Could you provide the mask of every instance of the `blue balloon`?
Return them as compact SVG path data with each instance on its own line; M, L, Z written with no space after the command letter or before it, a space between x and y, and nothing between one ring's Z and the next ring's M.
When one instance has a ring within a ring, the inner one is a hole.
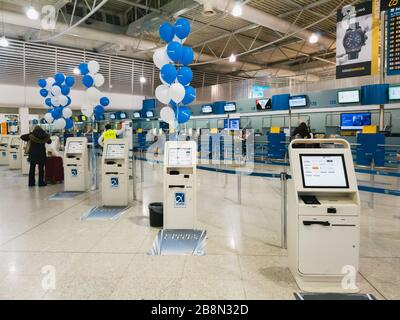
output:
M88 64L86 63L81 63L78 68L80 72L81 75L87 75L85 74L89 73Z
M70 129L72 128L74 124L72 119L68 118L69 119L65 119L66 123L65 129Z
M174 30L177 37L181 39L184 39L189 35L190 31L190 24L188 20L184 18L178 18L175 24Z
M52 105L51 98L46 98L45 101L46 106L51 107Z
M64 106L66 107L70 105L72 100L71 99L68 95L67 97L67 101L68 100L66 105Z
M65 81L65 77L64 74L60 73L58 73L54 76L55 82L55 83L59 85L63 83Z
M95 105L94 112L95 116L99 117L103 115L105 110L103 106L101 105L97 105L96 107Z
M180 60L182 56L182 46L179 42L173 41L169 43L167 47L167 53L169 58L176 63L178 63Z
M186 123L190 118L191 114L191 110L189 107L185 106L182 106L177 108L177 119L179 124Z
M51 116L52 114L53 119L56 119L54 120L61 118L62 116L62 107L58 107L54 108L51 112Z
M74 77L70 76L67 76L65 80L66 85L70 87L71 87L75 84L75 80Z
M178 82L182 84L184 86L188 85L192 80L193 78L193 74L192 70L188 67L184 66L185 67L182 67L178 70L177 75Z
M40 95L43 97L47 97L49 93L49 91L45 89L41 89L40 91Z
M100 100L100 105L104 107L108 106L110 102L109 100L110 99L106 97L102 97Z
M194 52L192 48L187 46L182 46L182 49L180 62L184 65L188 65L192 63L194 59Z
M183 101L182 99L182 104L186 105L189 104L195 100L196 96L196 91L193 87L189 86L186 86L185 89L185 95Z
M176 70L174 66L170 64L167 64L162 67L160 72L161 76L161 77L166 83L171 84L174 82L177 76L177 74Z
M176 114L176 109L178 105L177 103L176 103L172 100L171 99L169 103L170 107L175 111Z
M174 28L170 23L166 22L165 22L160 26L159 31L160 37L166 42L168 43L172 41L175 35Z
M88 88L92 87L94 83L94 79L89 75L88 74L84 76L82 80L83 85Z
M39 79L38 82L39 87L43 88L46 87L47 83L45 79Z
M70 87L66 85L62 85L64 86L61 86L61 92L62 94L67 96L70 92Z

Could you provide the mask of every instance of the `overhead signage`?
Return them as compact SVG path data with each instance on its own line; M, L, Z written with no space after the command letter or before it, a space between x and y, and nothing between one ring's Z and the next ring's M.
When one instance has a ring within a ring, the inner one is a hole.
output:
M400 75L400 7L388 10L387 17L387 71L387 75Z

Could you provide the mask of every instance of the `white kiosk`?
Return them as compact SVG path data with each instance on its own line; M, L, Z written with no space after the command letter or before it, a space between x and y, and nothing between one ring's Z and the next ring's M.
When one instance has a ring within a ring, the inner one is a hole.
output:
M65 191L86 191L88 187L88 164L87 143L87 139L84 137L69 137L66 142L64 158L64 187Z
M0 139L0 165L7 165L9 164L8 147L10 137L8 136L1 136Z
M351 151L349 143L342 139L304 140L293 140L289 147L289 153L292 177L288 182L288 252L290 269L300 289L310 292L344 292L351 293L358 292L356 284L356 276L358 271L359 257L360 217L360 201ZM311 144L320 144L321 148L307 148Z
M29 173L30 168L29 155L25 153L26 147L27 147L27 143L26 141L22 141L22 174L24 175L28 175Z
M128 181L129 181L128 162L129 147L128 140L124 139L106 139L104 143L102 161L102 206L111 206L120 207L127 206L129 202Z
M22 141L19 137L15 136L12 136L9 141L8 149L9 157L9 169L14 170L21 169L22 167Z
M197 154L196 143L193 141L169 141L165 143L164 162L164 206L163 229L194 229L196 221L196 176Z

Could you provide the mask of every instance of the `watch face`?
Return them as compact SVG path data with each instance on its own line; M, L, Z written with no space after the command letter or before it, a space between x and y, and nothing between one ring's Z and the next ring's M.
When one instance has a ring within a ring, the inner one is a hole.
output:
M350 50L360 49L363 44L363 34L357 31L351 31L347 33L346 34L343 40L343 44L345 48L345 49Z

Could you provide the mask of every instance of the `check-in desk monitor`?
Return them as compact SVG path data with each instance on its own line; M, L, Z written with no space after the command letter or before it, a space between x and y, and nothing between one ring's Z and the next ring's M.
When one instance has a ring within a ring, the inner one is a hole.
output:
M129 144L127 139L107 139L104 144L102 162L102 206L113 206L118 207L127 206L129 202L128 192L129 170L128 156L129 154Z
M300 289L313 292L319 291L328 292L357 292L356 277L358 271L359 257L360 215L360 200L350 146L347 141L340 139L326 139L322 140L312 139L310 140L294 140L289 147L291 177L288 181L288 227L287 231L288 239L288 250L290 269ZM321 148L306 148L311 143L320 143ZM295 148L302 143L305 148Z
M0 141L0 165L8 165L9 161L8 150L8 146L10 137L8 136L1 136Z
M169 141L165 143L164 164L164 229L194 229L196 220L196 175L197 155L196 142L192 141Z
M15 170L23 168L22 167L22 156L21 139L18 137L11 137L9 140L8 149L9 163L8 161L9 167L9 169Z
M69 137L66 142L64 160L64 177L65 191L86 191L88 187L88 177L89 173L88 164L87 138L83 137Z

